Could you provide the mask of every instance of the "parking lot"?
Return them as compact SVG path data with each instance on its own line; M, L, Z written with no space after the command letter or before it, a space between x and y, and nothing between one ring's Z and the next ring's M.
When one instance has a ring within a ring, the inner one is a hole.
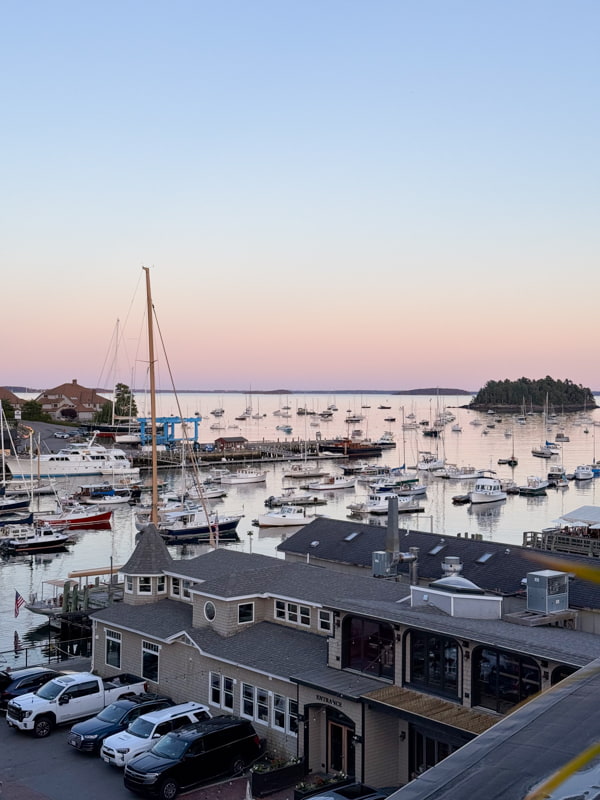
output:
M67 733L70 727L56 728L48 738L40 739L11 729L0 715L0 794L3 800L63 800L79 796L85 800L109 800L135 797L124 787L122 772L105 764L98 756L80 753L67 744ZM181 795L188 800L246 800L248 782L246 777L218 782L208 787L198 788ZM286 791L270 795L270 800L293 800L293 787Z

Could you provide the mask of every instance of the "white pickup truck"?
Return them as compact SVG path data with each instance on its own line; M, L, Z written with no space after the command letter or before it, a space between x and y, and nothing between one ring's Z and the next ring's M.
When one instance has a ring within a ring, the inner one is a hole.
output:
M140 694L147 691L147 684L141 677L125 673L109 678L102 678L92 673L70 673L56 678L43 685L35 692L22 695L9 702L6 713L6 720L9 726L25 731L31 731L37 737L47 737L56 725L71 722L94 715L113 702L123 697Z

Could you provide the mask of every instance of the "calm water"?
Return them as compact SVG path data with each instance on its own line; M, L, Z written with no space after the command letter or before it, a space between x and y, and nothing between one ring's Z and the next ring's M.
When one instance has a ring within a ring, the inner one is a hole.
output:
M550 463L563 463L568 473L578 465L594 461L598 427L575 414L558 417L557 424L545 429L541 413L527 418L526 425L519 425L512 416L506 416L492 428L486 428L492 417L462 408L471 399L465 396L439 398L384 395L287 395L203 394L180 394L179 409L174 395L159 395L157 415L202 415L200 440L207 443L222 435L242 435L250 440L273 439L314 439L318 432L324 438L346 435L357 427L374 440L387 430L393 431L398 446L371 460L379 464L415 466L420 450L439 451L449 463L496 470L500 477L512 478L520 485L531 475L545 476ZM511 496L498 507L471 509L469 505L454 506L451 497L468 492L471 484L439 479L421 474L428 487L424 513L400 518L403 525L446 535L481 533L485 539L521 545L523 531L545 528L564 513L586 504L596 505L596 480L578 484L571 482L568 489L550 490L545 498ZM16 588L26 599L33 592L41 593L44 580L67 578L69 571L125 563L134 548L135 530L130 506L116 506L111 530L83 531L67 553L9 557L0 560L0 652L12 649L15 630L23 641L46 636L42 618L22 608L19 617L14 619L14 592ZM263 500L295 482L282 477L288 463L266 464L267 484L229 486L227 498L212 502L222 512L244 512L238 528L240 542L227 547L273 555L278 544L295 529L259 529L251 523L265 508ZM448 423L440 440L423 436L421 431L402 431L402 415L414 414L417 422L431 419L444 407L453 412L463 431L455 434ZM357 488L324 493L328 503L315 509L317 513L346 520L348 504L368 491L360 483ZM554 438L559 430L571 438L562 447L562 458L540 459L531 455L531 448ZM298 416L296 410L299 405L319 412L334 402L338 409L332 420L311 426L312 416ZM173 554L190 558L206 550L204 544L173 547ZM224 430L210 430L216 419L209 412L218 405L226 410L221 420ZM250 403L260 419L234 420ZM518 467L497 466L497 459L511 456L513 445ZM47 509L53 507L53 497L35 498L34 508ZM160 474L174 487L180 482L180 470ZM347 425L344 421L348 411L366 416L362 422ZM275 426L287 422L293 426L292 434L286 438ZM272 413L288 403L291 417L286 420ZM140 414L145 414L149 405L144 395L136 397ZM337 458L322 462L334 473L339 469ZM600 423L600 409L591 412L590 419ZM385 422L385 416L396 416L395 423ZM380 404L392 405L390 411L377 408ZM471 425L472 420L482 421L480 426Z

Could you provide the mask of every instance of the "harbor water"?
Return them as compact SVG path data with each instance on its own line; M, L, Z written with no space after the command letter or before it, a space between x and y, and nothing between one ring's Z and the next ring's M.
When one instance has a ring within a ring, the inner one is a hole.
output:
M200 442L211 443L221 436L242 436L253 442L327 439L348 436L360 429L363 437L376 441L386 430L392 432L397 446L367 460L378 465L415 467L421 451L434 452L451 464L493 470L501 479L513 479L517 485L525 484L530 475L545 477L551 464L563 464L568 474L578 465L592 463L596 458L596 432L600 432L600 410L556 415L548 420L540 413L527 416L523 424L512 414L491 415L466 408L472 397L466 395L437 397L384 394L303 394L183 393L158 395L157 416L201 416ZM81 531L66 552L0 557L0 653L4 653L0 667L21 665L21 651L6 655L18 640L23 646L48 637L46 619L22 607L17 618L14 614L15 589L27 600L32 595L48 594L48 580L65 580L71 571L122 565L127 561L135 545L134 508L126 504L114 507L111 529ZM454 505L452 497L468 493L473 483L442 479L421 471L420 482L428 484L421 514L400 515L400 525L445 536L476 535L509 545L521 545L524 532L550 527L563 514L584 505L596 505L597 479L583 482L570 481L567 489L548 488L546 496L530 497L511 495L499 504ZM265 498L282 493L282 488L307 482L282 476L289 467L287 460L262 463L267 479L262 483L226 486L227 496L210 502L221 513L244 513L237 529L239 541L222 545L244 551L275 555L277 545L297 528L259 528L251 523L265 510ZM322 492L326 504L307 509L307 513L348 520L348 504L368 495L368 486L359 483L353 488ZM446 424L439 438L424 436L423 430L444 410L455 415L455 420ZM532 449L557 438L569 438L561 444L560 455L545 460L532 455ZM206 551L208 545L190 544L169 547L175 557L190 558ZM181 469L162 470L160 477L174 490L181 485ZM33 510L49 510L55 505L52 495L33 498ZM319 463L332 474L338 474L345 459L325 458ZM519 463L515 468L496 463L510 456L513 452ZM145 395L136 396L140 416L147 413ZM329 421L317 416L329 406L337 407ZM385 524L385 517L363 518L359 521ZM251 405L252 410L249 419L235 420ZM75 490L85 480L73 478L69 485ZM293 427L289 435L277 428L284 423ZM344 420L350 415L364 419L349 423ZM210 414L216 408L224 409L220 417ZM416 422L416 429L403 429L404 425ZM297 414L300 407L316 414ZM200 465L203 473L211 468Z

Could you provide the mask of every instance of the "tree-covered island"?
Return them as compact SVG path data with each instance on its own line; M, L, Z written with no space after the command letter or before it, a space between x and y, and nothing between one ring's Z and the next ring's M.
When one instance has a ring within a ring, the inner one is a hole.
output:
M499 409L510 411L542 411L547 408L556 412L577 411L595 408L597 404L591 389L575 384L569 380L555 380L548 375L544 378L533 380L525 377L512 381L507 379L498 381L489 381L479 391L468 407L476 410Z

